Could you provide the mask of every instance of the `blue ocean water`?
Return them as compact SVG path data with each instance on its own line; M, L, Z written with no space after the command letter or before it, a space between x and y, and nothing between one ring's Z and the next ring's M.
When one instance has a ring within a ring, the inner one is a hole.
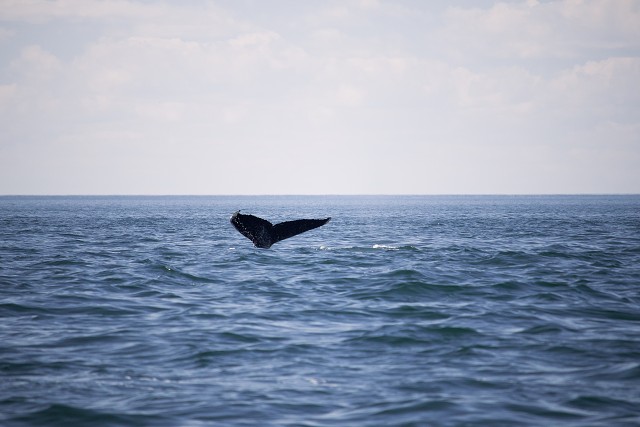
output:
M0 426L459 426L568 425L640 426L640 196L525 196L273 197L0 197ZM255 248L229 224L229 216L238 209L277 222L291 219L333 217L328 225L278 243L268 250Z

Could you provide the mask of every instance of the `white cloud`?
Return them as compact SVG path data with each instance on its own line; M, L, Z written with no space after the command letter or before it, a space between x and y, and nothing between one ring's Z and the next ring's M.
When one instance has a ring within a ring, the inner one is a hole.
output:
M4 112L8 110L14 106L17 90L17 86L14 82L14 84L0 85L0 112Z
M447 11L445 25L439 34L439 40L447 46L452 46L457 58L473 57L538 59L543 58L583 58L596 52L602 56L601 49L640 49L640 3L632 0L596 0L578 1L569 0L549 3L533 2L497 3L489 9L452 8Z
M52 1L40 0L4 0L0 12L0 19L33 22L38 22L62 18L85 18L136 17L149 16L150 11L155 15L163 6L147 5L134 1L118 0L56 0Z
M54 78L62 69L61 61L54 55L46 51L39 46L32 45L22 49L20 57L10 63L12 69L19 74L22 79L31 80L46 80Z
M0 71L0 124L5 132L0 139L0 192L270 193L277 192L524 192L629 191L629 180L640 182L640 176L630 159L638 159L640 135L640 104L639 3L630 1L510 2L482 9L377 1L305 3L276 15L267 5L242 10L231 1L226 10L217 3L175 3L63 0L7 2L0 8L0 19L8 23L14 53ZM90 22L95 30L71 57L60 55L44 37L39 44L14 22L30 22L29 27L62 32L79 22ZM25 158L46 178L37 180L25 177ZM167 178L168 169L179 177Z
M9 29L0 27L0 43L8 40L14 36L15 34L15 32Z
M347 85L341 85L334 96L338 104L350 107L357 107L362 105L364 100L365 95L364 91L353 86Z
M555 109L564 116L582 116L589 121L584 126L590 126L600 122L637 120L640 115L640 87L630 82L640 81L640 58L611 58L599 61L591 61L574 67L561 73L549 83L547 98L555 105Z

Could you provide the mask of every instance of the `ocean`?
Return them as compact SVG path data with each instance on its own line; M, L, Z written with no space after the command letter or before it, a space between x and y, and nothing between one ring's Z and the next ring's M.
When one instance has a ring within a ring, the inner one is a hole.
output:
M394 196L0 197L0 426L396 426L640 426L640 196L588 196ZM230 225L229 217L238 210L275 222L301 218L333 218L327 225L275 244L271 249L258 249Z

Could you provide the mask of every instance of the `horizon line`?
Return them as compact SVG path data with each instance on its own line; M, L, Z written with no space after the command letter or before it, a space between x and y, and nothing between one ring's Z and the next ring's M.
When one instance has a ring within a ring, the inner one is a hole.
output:
M106 193L102 194L98 193L74 193L30 194L26 193L6 194L0 194L0 197L391 197L395 196L399 197L403 196L410 197L445 196L629 196L640 195L640 192L635 193L627 192L587 192L565 193L560 192L558 193L327 193L323 194L311 193L306 194L302 193L287 193L279 194L275 193L253 194L246 193L230 194L192 194L134 193L128 194Z

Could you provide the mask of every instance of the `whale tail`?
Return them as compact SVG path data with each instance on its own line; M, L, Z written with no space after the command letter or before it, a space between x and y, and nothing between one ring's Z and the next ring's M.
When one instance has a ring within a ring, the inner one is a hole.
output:
M232 225L243 235L252 241L256 247L263 248L268 248L280 241L294 236L319 227L327 223L332 218L318 219L302 219L282 222L275 225L264 219L251 215L242 214L238 211L232 215L230 220Z

